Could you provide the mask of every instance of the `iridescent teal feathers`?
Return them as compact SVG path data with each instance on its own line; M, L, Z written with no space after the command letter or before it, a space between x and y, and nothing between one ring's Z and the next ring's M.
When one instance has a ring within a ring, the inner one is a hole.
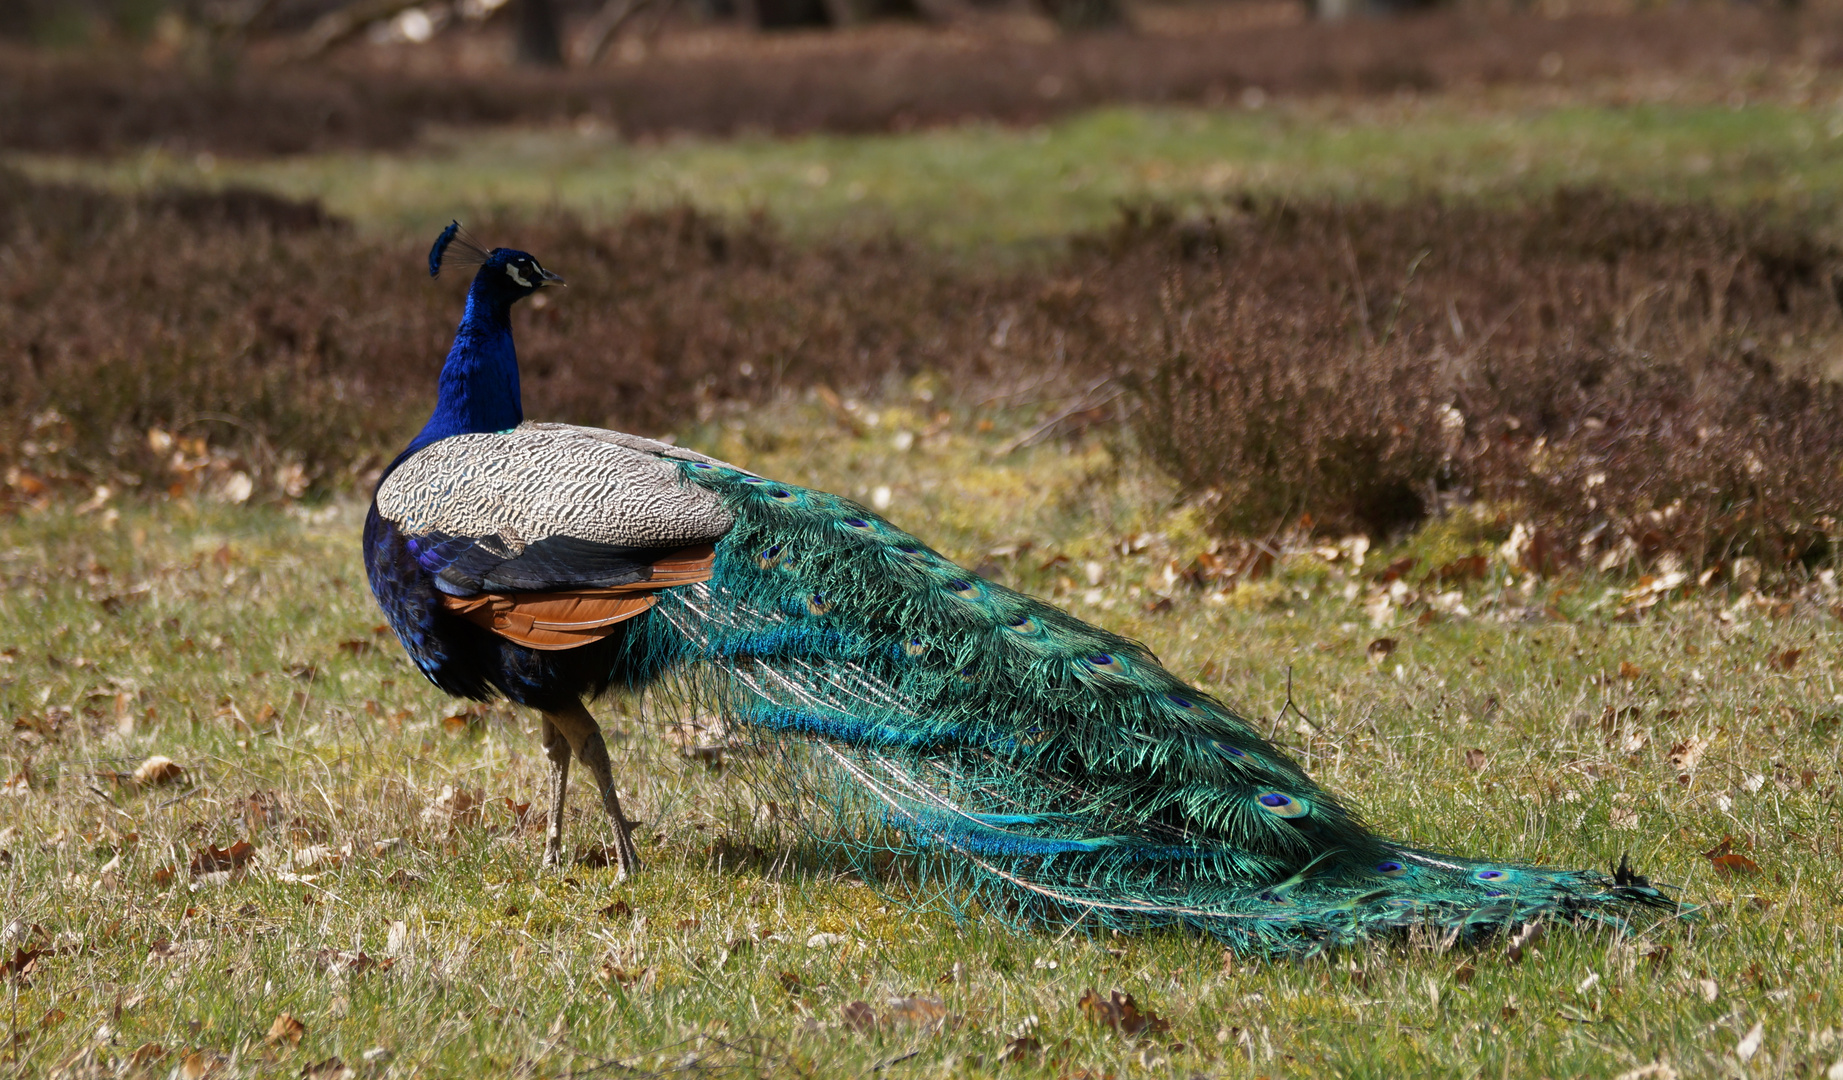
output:
M799 739L813 748L800 756L805 795L860 826L842 832L868 857L900 835L914 861L945 879L944 894L1010 917L1125 928L1180 924L1201 928L1237 948L1266 952L1311 950L1424 923L1464 936L1549 914L1617 919L1623 909L1667 902L1640 877L1536 869L1434 855L1382 839L1235 713L1169 674L1144 648L1026 596L977 578L856 503L707 462L677 462L685 482L717 493L736 521L718 544L714 577L706 584L671 590L626 641L621 670L636 687L657 681L769 738Z

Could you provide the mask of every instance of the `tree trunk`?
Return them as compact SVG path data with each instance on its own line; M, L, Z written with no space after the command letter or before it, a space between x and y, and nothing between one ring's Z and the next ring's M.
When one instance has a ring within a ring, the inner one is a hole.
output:
M550 0L516 0L516 55L519 62L528 65L554 67L563 67L562 37L556 12Z

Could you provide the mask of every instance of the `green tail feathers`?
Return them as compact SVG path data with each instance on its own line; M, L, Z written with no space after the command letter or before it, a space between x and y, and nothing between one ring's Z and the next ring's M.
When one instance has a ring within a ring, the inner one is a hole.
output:
M1621 867L1612 877L1452 858L1385 841L1233 712L1168 673L1143 647L968 572L856 503L711 464L687 462L685 479L718 492L736 517L708 583L668 591L630 643L634 670L667 673L697 701L762 734L810 741L801 769L804 797L855 819L867 854L897 833L917 862L945 875L952 895L1023 920L1041 918L1120 928L1189 924L1250 952L1294 952L1351 942L1394 929L1426 925L1469 936L1550 914L1616 920L1635 906L1670 904L1650 883Z

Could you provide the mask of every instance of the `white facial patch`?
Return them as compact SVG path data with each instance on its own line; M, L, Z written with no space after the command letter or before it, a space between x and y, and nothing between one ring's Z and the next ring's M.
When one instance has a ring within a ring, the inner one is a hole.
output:
M506 271L511 278L519 285L526 288L533 288L532 283L525 278L516 264L508 263L506 267Z

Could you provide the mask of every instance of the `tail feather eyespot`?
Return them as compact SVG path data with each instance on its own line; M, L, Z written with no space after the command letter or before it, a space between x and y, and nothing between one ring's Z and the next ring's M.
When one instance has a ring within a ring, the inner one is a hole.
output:
M1308 813L1308 808L1301 801L1276 791L1268 791L1256 797L1258 804L1277 817L1286 818L1298 818Z
M1391 878L1400 878L1407 875L1409 869L1402 863L1395 860L1385 860L1376 864L1375 871L1383 876Z

